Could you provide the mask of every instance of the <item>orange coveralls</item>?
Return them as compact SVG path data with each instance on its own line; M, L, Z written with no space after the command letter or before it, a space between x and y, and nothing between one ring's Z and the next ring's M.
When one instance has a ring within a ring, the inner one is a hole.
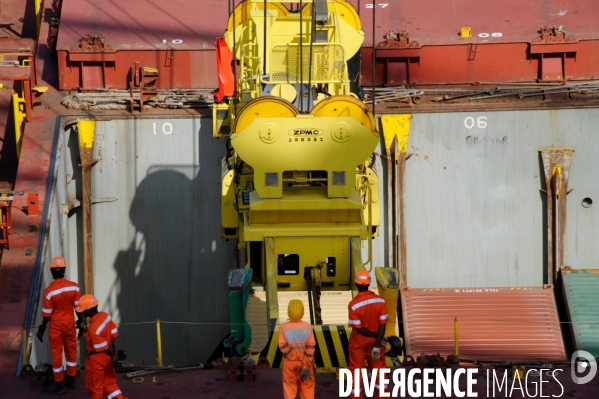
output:
M109 399L126 399L116 383L116 376L111 356L106 352L110 347L112 339L118 337L118 331L116 326L107 313L103 312L99 312L90 319L88 328L88 332L84 334L88 356L85 362L86 389L88 394L91 399L102 399L104 394Z
M278 345L284 357L282 372L282 376L284 395L284 399L295 399L297 392L297 385L299 384L301 399L313 399L315 394L315 382L313 368L314 353L316 346L313 330L311 325L302 321L289 321L280 326ZM302 368L308 369L310 377L309 381L301 381L300 374Z
M77 366L76 330L75 328L74 309L77 304L80 297L80 287L75 283L62 278L53 281L45 290L43 295L42 316L50 318L49 335L53 371L54 373L54 382L60 382L64 380L63 365L62 361L63 355L63 345L66 359L67 372L69 376L76 376Z
M377 332L380 324L387 324L388 316L384 300L379 296L370 291L358 293L348 306L349 320L348 324L352 329L349 341L349 367L353 377L355 369L364 368L364 362L366 361L370 370L376 369L385 368L384 346L380 346L380 358L376 360L372 360L372 350L376 341L376 338L364 336L356 330L361 327L373 332ZM352 393L351 397L362 397L362 389L360 385L360 390L356 393L352 387ZM379 396L378 373L375 385L375 397Z

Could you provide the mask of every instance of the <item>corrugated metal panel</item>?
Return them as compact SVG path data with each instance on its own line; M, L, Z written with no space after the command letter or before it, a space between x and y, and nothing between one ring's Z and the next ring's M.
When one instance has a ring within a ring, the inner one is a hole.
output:
M440 353L443 357L454 353L454 321L457 316L459 328L459 355L461 359L506 361L529 360L565 360L566 355L553 293L553 289L533 288L454 288L450 289L417 289L401 291L401 296L406 346L406 354L416 355Z
M140 324L162 319L163 358L166 363L183 364L205 362L216 346L229 331L228 289L226 284L228 270L234 267L233 243L222 241L220 231L220 158L225 153L225 142L212 138L210 120L189 119L142 119L116 120L97 123L93 158L99 159L92 172L93 222L94 270L95 292L102 310L109 312L119 325L120 346L127 351L130 361L136 364L156 364L156 332L154 324ZM80 169L77 164L79 158L76 134L69 128L64 132L66 187L69 199L80 198ZM83 283L83 261L81 235L81 208L74 208L69 215L65 247L69 262L79 265L79 283Z
M599 270L593 269L591 270L562 270L563 289L570 318L576 349L588 351L595 357L599 357Z
M544 238L545 234L545 195L540 191L544 177L540 167L539 149L553 147L570 147L575 149L570 172L567 218L566 263L570 265L599 265L599 250L594 241L596 227L599 223L599 210L596 204L588 208L582 206L583 198L599 199L599 186L595 183L599 171L599 136L595 134L599 109L561 109L557 110L462 112L413 114L407 152L412 154L407 163L405 199L407 244L408 282L409 287L443 287L538 286L544 284L545 260Z
M68 232L68 222L67 215L62 213L61 204L67 203L66 180L68 176L66 163L63 161L68 150L64 141L64 136L60 135L58 143L55 163L49 167L54 169L54 186L48 199L50 203L48 209L48 228L46 237L40 237L40 240L44 240L41 257L42 271L42 277L34 326L40 326L43 317L41 313L43 301L43 291L53 280L49 267L50 260L55 256L64 255L67 267L64 277L72 281L77 281L78 270L76 261L68 258L68 241L63 240ZM51 363L51 356L48 341L49 337L47 332L44 344L35 339L31 340L31 352L29 363L33 365Z

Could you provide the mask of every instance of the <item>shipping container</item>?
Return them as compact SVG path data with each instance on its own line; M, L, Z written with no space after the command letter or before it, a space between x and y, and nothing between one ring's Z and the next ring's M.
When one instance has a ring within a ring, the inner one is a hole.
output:
M598 309L599 299L599 269L573 269L569 267L562 267L561 272L563 294L569 320L569 325L574 341L575 350L583 350L591 353L594 358L599 357L599 313Z
M401 262L406 286L401 295L407 354L453 353L454 319L458 317L460 356L496 360L566 359L552 290L537 288L551 281L558 266L589 267L599 264L599 253L594 238L595 226L599 225L597 176L599 172L599 139L595 133L599 117L596 86L574 87L565 81L597 79L599 62L594 27L598 10L590 0L562 3L508 1L490 5L482 12L479 5L468 1L457 4L436 0L425 4L412 0L390 3L352 2L360 12L366 40L362 52L362 84L372 85L372 48L376 45L376 86L407 86L399 92L377 92L376 116L404 114L409 119L405 146L405 177L398 200L404 210L400 217L387 196L401 184L384 168L388 155L382 140L376 162L380 182L380 237L374 240L373 266L399 267L399 261L388 256L398 239L406 244ZM220 238L220 159L225 153L225 140L212 139L211 119L184 117L176 111L154 111L155 115L91 113L96 120L95 165L92 170L92 226L95 291L101 305L119 324L122 346L136 365L156 363L156 319L161 318L164 362L182 364L204 361L229 331L226 273L237 265L235 245ZM214 39L223 33L230 10L222 1L186 0L161 4L146 0L119 4L64 0L57 43L59 90L103 91L155 86L159 89L217 88ZM52 158L44 228L36 260L42 281L33 291L34 326L40 323L40 293L50 280L39 268L60 253L75 267L66 276L83 285L81 183L75 117L58 117ZM542 150L573 149L567 172L566 207L559 213L559 231L555 232L550 205L558 200L549 193ZM334 299L327 321L344 324L347 297ZM49 362L49 352L31 335L31 365ZM252 297L251 317L260 326L261 294ZM268 334L255 328L256 347L265 341ZM286 296L279 305L284 318ZM403 220L405 231L398 232L399 219Z
M220 237L220 161L224 143L212 138L209 121L191 118L152 118L103 120L96 123L94 158L98 160L92 170L92 233L95 295L100 303L99 310L108 312L119 326L119 346L127 352L129 361L139 365L157 364L156 318L161 320L163 354L165 362L179 365L204 362L229 331L228 319L227 272L234 267L233 244ZM66 119L57 127L51 172L46 234L42 237L44 250L39 254L43 266L55 255L64 255L68 266L66 278L80 283L84 294L82 234L82 214L80 204L82 178L78 142L74 124ZM49 363L49 347L35 339L30 364ZM41 322L41 294L52 278L42 266L43 283L40 288L35 325Z
M552 286L541 287L422 289L401 290L401 305L406 354L415 358L422 353L427 354L439 354L444 357L450 355L459 354L459 358L468 360L507 361L563 360L567 358L562 337Z
M161 2L146 1L100 2L89 0L63 0L57 41L59 90L70 90L127 89L131 86L155 85L159 89L181 89L214 88L218 85L217 80L215 47L215 38L221 36L226 26L229 11L225 3L215 0L188 0ZM149 73L144 79L141 75L143 67L157 70L156 74Z

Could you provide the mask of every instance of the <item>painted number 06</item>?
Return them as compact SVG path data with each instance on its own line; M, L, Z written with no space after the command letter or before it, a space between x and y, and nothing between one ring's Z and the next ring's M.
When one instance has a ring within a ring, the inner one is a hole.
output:
M477 127L481 129L485 129L487 126L487 117L485 116L481 116L476 119L476 120L472 117L466 117L464 121L464 125L467 129L471 129L475 126L475 122Z
M162 131L165 135L169 135L173 132L173 128L172 124L167 122L162 125ZM153 123L153 132L155 136L157 133L156 123Z

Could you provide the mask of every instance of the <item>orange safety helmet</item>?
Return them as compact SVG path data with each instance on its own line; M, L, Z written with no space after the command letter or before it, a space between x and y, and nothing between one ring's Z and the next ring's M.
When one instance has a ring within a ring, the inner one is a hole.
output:
M66 264L64 258L61 256L55 256L52 260L51 264L50 265L50 269L57 268L66 268Z
M98 306L98 301L93 294L86 294L81 297L77 306L76 307L76 311L78 312L82 312L91 308Z
M370 285L371 281L371 277L369 272L365 270L361 270L356 273L355 280L354 280L356 284L363 285Z

